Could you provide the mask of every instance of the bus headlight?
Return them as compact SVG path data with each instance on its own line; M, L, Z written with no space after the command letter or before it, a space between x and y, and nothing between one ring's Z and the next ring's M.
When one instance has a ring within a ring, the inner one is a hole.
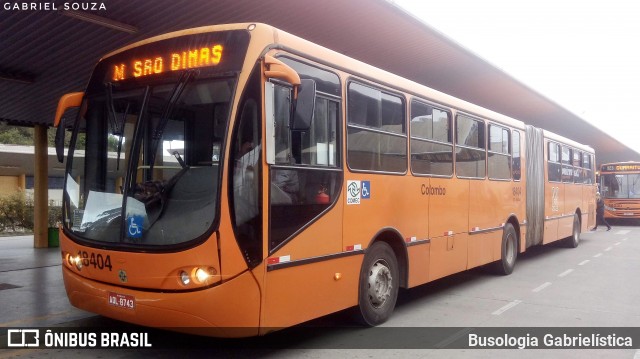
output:
M74 255L68 252L64 251L62 252L61 252L63 256L63 262L65 262L68 267L72 269L74 267L79 271L82 269L83 265L83 260L81 256L79 255Z
M211 278L217 274L217 270L213 267L192 267L190 268L185 268L181 269L178 276L181 284L185 286L192 285L205 285L210 284Z
M206 270L202 268L197 268L194 273L196 282L199 283L204 283L211 276L209 272Z
M78 255L76 256L70 256L70 262L79 270L83 269L82 268L82 258Z

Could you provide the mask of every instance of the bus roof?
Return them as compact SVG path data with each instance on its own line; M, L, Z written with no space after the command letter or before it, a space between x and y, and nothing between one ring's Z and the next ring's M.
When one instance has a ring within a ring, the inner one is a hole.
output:
M394 89L409 93L421 98L450 107L458 111L481 117L516 128L524 129L525 123L521 121L485 108L436 90L354 59L293 35L281 30L275 29L278 33L277 37L279 44L313 56L320 61L342 70L347 73L367 79L373 80ZM554 140L574 147L584 151L594 153L593 148L545 130L545 136Z
M512 127L523 129L525 124L523 122L476 105L463 100L425 86L410 80L352 58L278 29L274 29L277 33L277 43L289 50L294 49L298 52L312 57L316 60L336 68L346 73L382 84L396 90L409 93L421 98L450 107L456 110L480 117L496 121Z
M209 32L230 30L247 29L254 26L251 33L261 33L264 49L275 44L283 49L311 57L320 63L330 66L346 73L366 80L370 80L393 89L411 94L419 98L443 105L458 111L506 125L518 129L524 129L525 123L521 121L463 100L362 62L269 25L258 23L239 23L198 27L167 33L136 42L116 50L104 56L101 60L136 47L150 43L176 37ZM548 131L543 131L547 137L588 152L593 152L592 148Z

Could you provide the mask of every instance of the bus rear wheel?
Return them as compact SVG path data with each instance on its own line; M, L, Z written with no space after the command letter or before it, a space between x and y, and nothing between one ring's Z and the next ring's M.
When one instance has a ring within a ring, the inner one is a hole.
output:
M578 215L579 214L574 214L573 227L572 235L564 240L565 241L565 245L570 248L574 248L578 247L580 241L581 227L580 221Z
M518 251L516 231L511 223L506 223L503 229L503 232L501 250L501 259L494 264L494 268L495 272L501 275L508 275L512 273L515 266Z
M358 318L361 323L368 326L375 326L385 322L391 315L393 311L397 300L399 284L399 272L397 260L393 250L386 242L375 242L367 251L362 265L359 282L358 309Z

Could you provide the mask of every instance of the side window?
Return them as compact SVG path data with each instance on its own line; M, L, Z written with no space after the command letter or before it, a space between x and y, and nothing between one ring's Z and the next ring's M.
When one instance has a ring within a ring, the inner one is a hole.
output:
M575 150L573 150L573 158L572 162L573 170L573 182L576 183L581 183L583 182L584 174L584 170L582 167L582 156L583 156L582 152Z
M314 114L310 127L305 130L290 130L290 114L292 95L292 88L287 85L276 84L274 97L276 158L276 164L270 167L269 199L270 203L270 234L269 251L272 252L325 211L338 199L342 178L342 171L340 167L340 138L339 133L340 99L331 94L340 93L338 77L333 73L287 58L280 59L296 70L302 78L313 79L317 82L322 80L322 85L316 85L317 91Z
M513 131L512 152L512 175L514 180L519 181L521 178L521 169L520 138L520 131Z
M452 140L451 117L449 113L443 110L415 101L411 102L411 168L413 173L418 174L449 176L453 175L453 149Z
M301 153L299 163L310 165L337 167L336 137L338 112L338 102L325 98L317 97L313 122L309 131L300 133Z
M511 172L510 137L510 133L508 129L503 127L491 124L489 127L489 138L488 161L488 175L490 179L511 179Z
M584 170L584 174L583 183L587 184L591 184L594 183L593 174L592 154L586 154L586 152L583 156L583 161L582 166Z
M566 146L561 146L561 153L562 159L561 157L562 165L562 182L567 183L572 183L573 181L572 153L572 150Z
M560 162L560 145L552 142L548 142L548 181L553 182L561 182L562 178L562 166Z
M407 140L405 124L404 103L403 98L366 86L351 82L348 88L348 123L347 146L348 150L347 161L351 169L359 170L404 173L407 169L407 155L406 144Z
M484 178L486 174L485 131L484 121L473 119L463 115L458 115L456 119L456 173L458 177Z

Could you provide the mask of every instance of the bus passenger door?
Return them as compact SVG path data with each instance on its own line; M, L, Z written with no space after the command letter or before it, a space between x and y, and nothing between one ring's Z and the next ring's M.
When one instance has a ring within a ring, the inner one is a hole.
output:
M318 93L316 97L313 119L308 126L298 126L291 121L290 111L293 92L290 86L268 83L267 86L273 86L275 133L275 158L264 178L266 212L265 219L268 223L266 270L261 327L286 327L345 308L353 304L348 295L338 294L357 290L357 278L339 280L349 261L355 261L357 257L343 258L337 255L341 252L343 202L339 199L343 176L339 158L340 148L338 138L340 103L336 100Z

